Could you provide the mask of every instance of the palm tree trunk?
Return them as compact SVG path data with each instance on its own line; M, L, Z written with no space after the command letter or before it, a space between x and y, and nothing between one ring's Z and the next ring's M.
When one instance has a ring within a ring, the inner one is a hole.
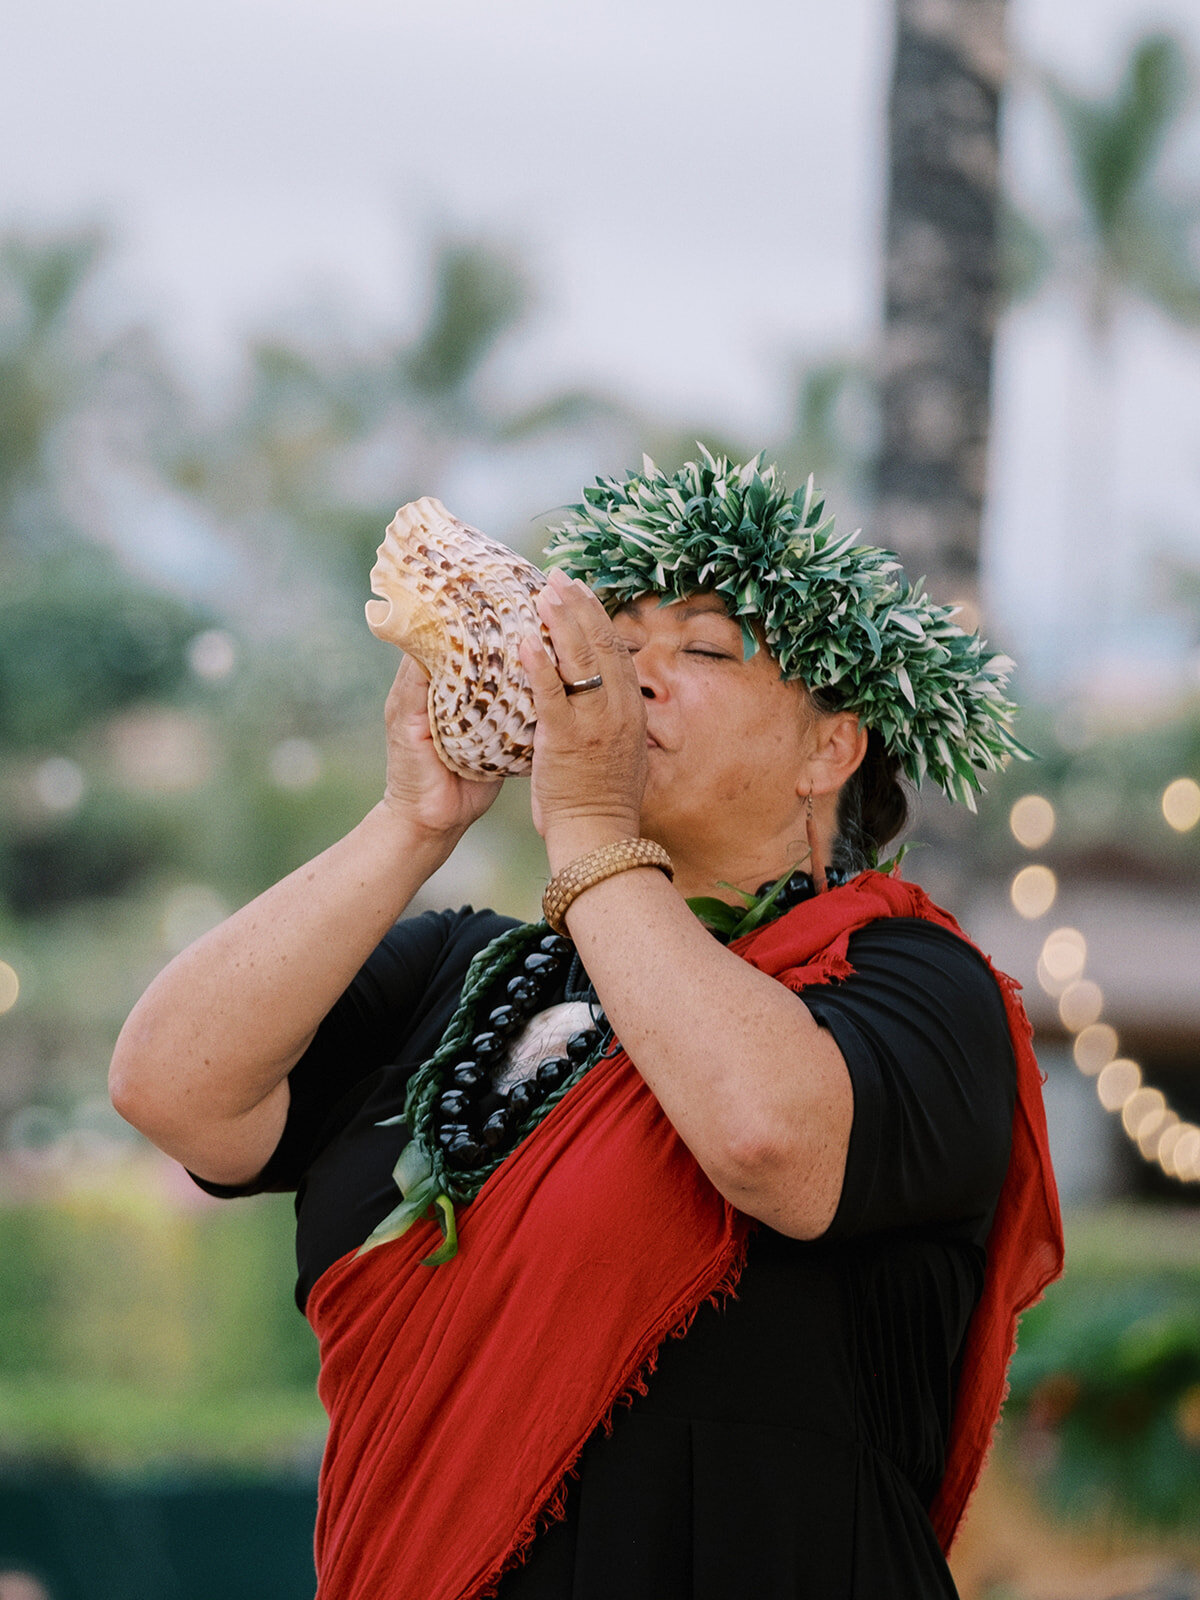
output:
M878 542L898 549L911 575L926 575L935 598L978 605L980 529L986 478L990 385L998 284L998 109L1005 69L1004 0L896 0L896 35L889 107L889 162L886 234L885 311L881 382L882 434L876 472L876 528Z

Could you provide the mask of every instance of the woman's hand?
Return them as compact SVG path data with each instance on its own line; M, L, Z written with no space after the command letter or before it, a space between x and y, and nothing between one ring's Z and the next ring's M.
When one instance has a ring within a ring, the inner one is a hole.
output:
M555 570L537 598L539 613L550 634L558 661L557 671L537 637L528 635L521 645L521 659L531 682L538 719L534 743L532 810L534 825L545 840L553 869L557 854L573 855L610 839L637 836L642 796L646 780L646 721L643 699L633 664L602 605L586 585ZM599 675L601 687L568 696L564 684Z
M387 776L384 803L390 813L418 831L447 839L451 844L491 806L504 780L472 781L453 773L439 758L430 727L427 708L429 678L415 660L405 655L387 698L384 715L387 734Z
M501 782L469 782L448 771L436 753L426 711L428 680L415 661L405 657L387 699L388 778L385 796L351 832L188 947L158 976L134 1009L118 1041L109 1082L117 1109L164 1150L201 1175L223 1183L243 1183L261 1171L284 1128L290 1093L286 1079L322 1020L411 898L450 854L462 833L494 801Z

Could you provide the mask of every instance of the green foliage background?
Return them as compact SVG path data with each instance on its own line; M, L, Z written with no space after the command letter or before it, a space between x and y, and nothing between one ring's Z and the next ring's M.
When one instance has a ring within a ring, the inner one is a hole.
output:
M324 1415L315 1394L316 1342L292 1301L292 1206L284 1196L230 1204L182 1206L133 1171L53 1201L0 1208L0 1462L37 1460L80 1469L145 1473L183 1466L315 1470L324 1433Z
M1050 1506L1069 1519L1097 1525L1146 1526L1194 1537L1200 1522L1200 1239L1187 1213L1169 1218L1123 1206L1070 1222L1065 1278L1022 1321L1003 1428L1008 1455L1020 1472L1037 1483Z

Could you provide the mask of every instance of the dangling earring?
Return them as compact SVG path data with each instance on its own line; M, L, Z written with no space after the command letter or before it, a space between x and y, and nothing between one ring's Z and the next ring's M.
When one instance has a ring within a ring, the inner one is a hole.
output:
M809 849L809 866L816 894L826 892L828 886L825 865L818 849L817 837L814 817L813 796L811 787L806 802L806 830Z

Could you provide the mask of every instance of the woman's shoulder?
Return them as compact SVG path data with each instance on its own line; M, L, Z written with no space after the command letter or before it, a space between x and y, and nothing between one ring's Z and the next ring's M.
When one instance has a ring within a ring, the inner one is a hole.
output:
M852 933L848 942L847 957L855 972L872 972L878 969L903 970L969 985L985 992L1000 991L987 957L971 942L969 936L922 917L891 916L878 918Z
M383 937L373 959L387 961L401 961L407 966L428 970L448 963L452 966L468 962L496 938L520 924L518 920L487 908L476 909L468 903L453 909L427 909L398 920Z

